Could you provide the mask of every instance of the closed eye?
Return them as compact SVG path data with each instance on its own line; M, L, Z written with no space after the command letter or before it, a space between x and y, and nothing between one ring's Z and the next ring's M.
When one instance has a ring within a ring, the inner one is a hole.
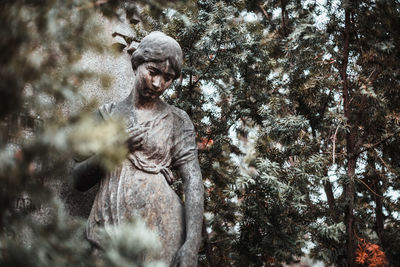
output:
M148 67L149 74L152 76L158 75L160 72L160 71L154 68L150 67L149 69Z

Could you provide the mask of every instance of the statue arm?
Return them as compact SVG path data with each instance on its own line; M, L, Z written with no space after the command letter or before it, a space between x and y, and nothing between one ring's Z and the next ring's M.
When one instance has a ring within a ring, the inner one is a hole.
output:
M99 155L93 154L90 157L86 156L82 159L79 154L75 156L80 159L75 160L75 164L72 171L73 182L74 188L78 190L83 192L88 190L96 184L101 178L105 176L106 172L105 168L101 164ZM100 123L104 121L110 120L112 117L112 111L116 105L113 103L109 104L106 104L100 107L97 112L93 113L93 119Z
M197 266L198 253L201 243L201 237L203 221L204 203L204 188L199 163L197 157L178 167L179 176L183 178L184 182L185 206L186 239L182 247L178 252L175 260L175 264L179 264L180 267L187 266Z
M74 186L77 190L82 191L86 191L95 185L106 173L105 168L100 164L99 155L93 155L85 160L77 163L72 170L72 174Z

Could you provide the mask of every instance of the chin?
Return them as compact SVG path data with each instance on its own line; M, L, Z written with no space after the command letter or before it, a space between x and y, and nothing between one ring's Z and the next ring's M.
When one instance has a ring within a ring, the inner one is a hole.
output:
M142 93L142 97L148 99L154 99L152 100L157 99L159 98L159 95L155 95L147 93L143 94Z

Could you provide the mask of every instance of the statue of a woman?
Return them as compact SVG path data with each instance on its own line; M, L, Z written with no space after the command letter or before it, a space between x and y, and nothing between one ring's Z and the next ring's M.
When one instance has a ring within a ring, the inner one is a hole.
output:
M148 227L157 232L162 245L162 251L159 258L171 266L196 266L198 252L201 240L201 231L203 216L203 185L198 161L194 127L189 117L185 112L162 101L159 97L180 74L182 63L182 51L178 43L172 38L160 32L153 32L144 38L131 58L135 79L131 94L121 102L101 107L97 115L99 119L106 120L111 117L123 118L127 126L129 155L120 167L108 173L99 163L97 154L75 165L73 172L75 187L84 192L99 181L100 185L88 220L87 235L88 239L100 246L99 230L106 225L117 226L138 215L144 219ZM184 182L184 204L169 185L174 179L171 168L175 169Z

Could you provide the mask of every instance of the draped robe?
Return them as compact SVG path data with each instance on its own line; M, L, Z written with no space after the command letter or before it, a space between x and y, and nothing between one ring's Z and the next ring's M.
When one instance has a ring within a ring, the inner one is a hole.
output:
M168 184L167 180L175 180L170 168L176 168L197 157L197 150L194 127L189 117L184 111L162 102L162 110L150 120L138 124L133 105L128 105L123 102L101 107L102 111L108 110L110 116L122 117L127 124L150 128L144 138L143 144L137 149L130 152L120 167L109 173L100 180L100 185L88 220L87 231L87 238L101 246L99 230L106 225L112 227L107 227L108 231L136 216L141 216L149 228L157 233L162 245L162 250L158 258L169 265L177 251L185 241L185 229L184 208L181 200Z

